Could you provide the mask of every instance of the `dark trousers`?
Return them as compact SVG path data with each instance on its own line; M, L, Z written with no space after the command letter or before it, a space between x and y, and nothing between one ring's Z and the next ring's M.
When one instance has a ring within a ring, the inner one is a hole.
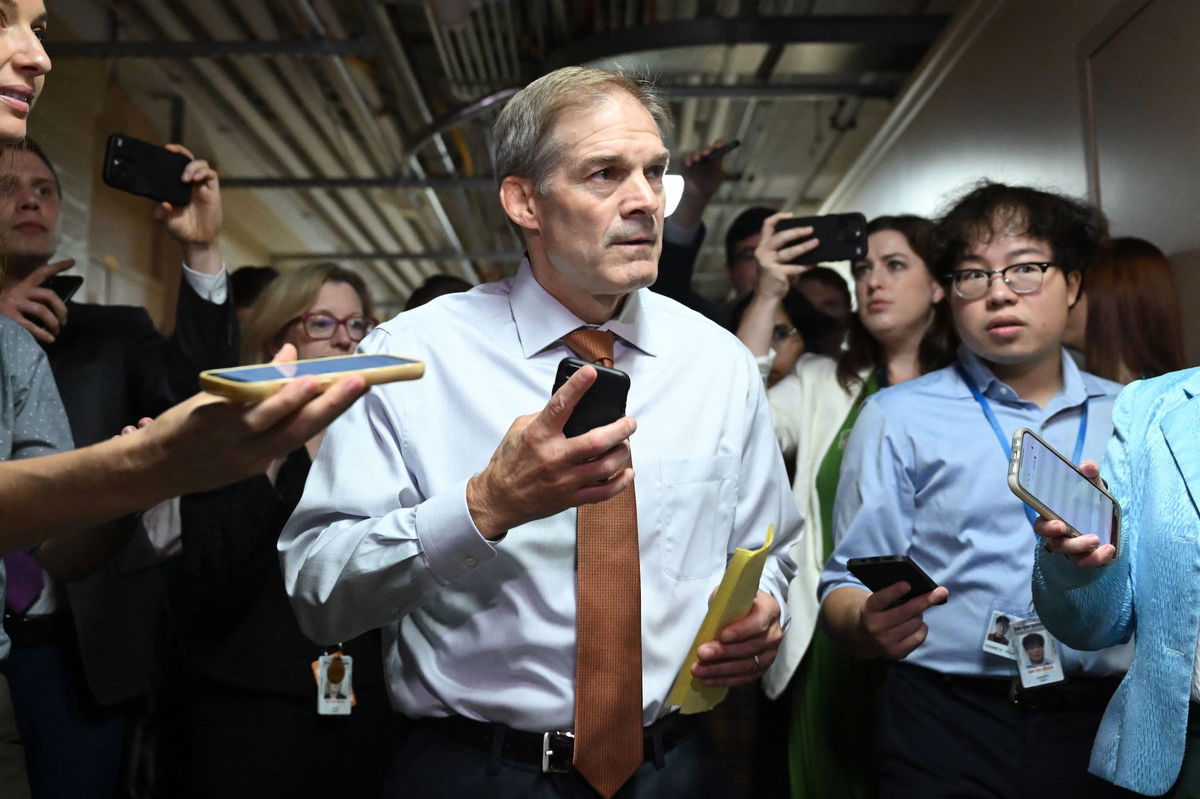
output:
M13 647L2 669L9 683L18 729L25 748L28 776L33 797L59 797L111 799L118 787L130 717L128 708L102 708L93 699L85 681L81 663L73 643L47 643L39 646Z
M463 799L594 799L599 795L575 772L543 774L537 766L490 756L485 752L448 740L429 728L418 724L397 751L385 786L384 799ZM665 765L660 769L650 762L644 763L616 795L615 799L728 799L738 795L719 761L710 739L702 730L687 736L665 755Z
M1102 697L1083 703L1062 702L1039 709L1014 704L1003 690L987 689L985 681L949 677L907 664L896 664L890 671L885 684L878 730L878 753L881 799L932 799L945 798L1014 799L1049 796L1065 799L1101 799L1138 796L1086 772L1091 749L1107 701Z

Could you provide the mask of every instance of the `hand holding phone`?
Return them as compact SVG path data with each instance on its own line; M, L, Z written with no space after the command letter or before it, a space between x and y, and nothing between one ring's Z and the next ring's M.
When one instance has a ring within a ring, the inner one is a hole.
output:
M54 280L58 273L71 268L75 262L71 258L61 261L39 266L28 275L0 292L0 312L16 321L40 342L46 344L53 342L68 318L68 310L59 292L64 292L68 298L71 292L67 291L71 283L83 283L80 276L62 276L62 282L56 287Z
M846 565L872 592L864 599L853 600L850 606L857 620L852 636L864 653L895 660L904 658L924 642L928 629L922 618L924 612L934 605L944 604L948 599L947 589L938 585L906 555L888 555L851 559ZM841 605L844 600L834 600L839 593L839 588L826 601ZM861 597L861 592L853 592L854 596Z
M179 207L187 206L191 199L191 186L182 180L185 169L193 160L184 155L121 133L114 133L108 138L102 173L103 181L112 188L147 197Z
M778 221L775 226L776 233L798 227L810 227L814 230L809 238L819 239L818 246L790 260L791 264L815 264L823 262L854 261L864 258L867 252L866 218L861 212L831 215L789 218Z
M1121 509L1115 498L1097 483L1099 472L1093 463L1076 466L1032 431L1022 427L1014 434L1008 477L1010 490L1044 519L1035 524L1035 531L1047 538L1049 548L1069 554L1082 565L1101 565L1119 557ZM1052 541L1060 538L1085 538L1079 542Z
M59 274L48 277L41 285L54 292L61 302L65 303L69 301L83 284L84 278L79 275L66 275Z
M556 393L576 371L590 364L597 372L597 380L580 399L563 428L564 435L569 438L583 434L596 427L611 424L624 416L630 383L628 375L620 370L586 362L578 358L568 357L560 361L552 391Z
M916 597L930 592L937 588L937 583L907 555L887 555L848 559L847 566L849 571L874 593L888 588L902 581L908 583L909 590L893 602L891 606L900 605Z
M321 390L325 390L339 378L352 373L362 375L369 385L420 378L424 372L424 362L388 355L355 354L350 355L210 370L200 373L200 385L206 391L240 402L256 402L275 393L297 378L308 376L316 377Z
M597 387L601 369L577 358L573 364L559 365L563 381L556 379L551 397L539 411L516 418L496 448L486 467L468 481L466 495L468 510L480 534L494 541L516 526L589 503L601 502L623 492L633 481L630 451L626 442L636 429L634 420L624 417L624 399L620 399L620 412L613 418L613 407L601 408L597 414L587 413L578 427L569 423L574 412ZM603 419L613 419L590 436L577 435L564 439L569 431L581 434ZM599 392L590 402L608 406L607 392ZM595 367L594 376L579 370L588 365Z

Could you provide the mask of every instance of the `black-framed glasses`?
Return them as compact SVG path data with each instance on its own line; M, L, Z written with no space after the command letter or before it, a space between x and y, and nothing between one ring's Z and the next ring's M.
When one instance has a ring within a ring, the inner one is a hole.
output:
M772 327L772 333L771 337L773 342L780 342L785 340L798 332L797 328L786 324L777 324Z
M361 341L379 323L376 319L359 315L353 315L340 319L328 313L322 312L307 312L292 321L300 321L306 335L311 339L318 340L327 340L334 337L338 327L345 326L348 337L355 342Z
M1046 270L1056 265L1050 262L1025 262L1011 265L1000 270L964 269L952 271L949 278L955 292L960 298L971 300L982 298L987 294L994 277L1000 276L1008 287L1016 294L1027 294L1035 292L1041 287Z

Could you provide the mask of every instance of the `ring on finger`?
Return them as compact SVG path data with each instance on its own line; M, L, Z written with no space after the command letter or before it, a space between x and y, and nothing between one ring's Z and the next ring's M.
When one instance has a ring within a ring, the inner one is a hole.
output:
M762 670L761 663L757 654L753 655L754 671L756 672Z

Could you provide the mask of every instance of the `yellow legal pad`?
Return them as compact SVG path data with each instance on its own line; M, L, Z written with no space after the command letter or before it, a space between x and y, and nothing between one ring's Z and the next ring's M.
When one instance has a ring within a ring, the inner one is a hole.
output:
M757 550L736 549L690 648L688 656L679 672L667 700L667 705L679 707L679 713L690 714L708 711L721 702L727 695L728 687L706 687L691 674L692 667L698 660L698 649L700 645L717 638L719 631L733 621L742 618L749 612L758 590L762 573L773 538L774 524L768 527L766 542Z

